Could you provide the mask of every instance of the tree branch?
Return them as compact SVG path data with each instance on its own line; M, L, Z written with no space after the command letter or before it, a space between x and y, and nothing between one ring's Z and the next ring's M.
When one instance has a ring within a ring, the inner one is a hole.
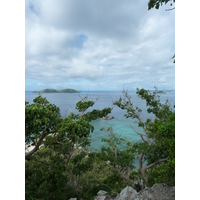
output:
M41 136L37 142L34 148L29 152L25 154L25 159L27 159L28 160L31 156L33 154L37 151L39 150L39 148L43 141L46 136L51 133L55 133L58 131L55 130L50 132L45 130L45 132L44 130Z
M142 168L143 162L142 163L143 156L142 152L138 157L139 161L139 169L138 170Z
M143 141L147 143L148 141L144 139L143 135L144 136L147 137L148 140L148 137L146 135L142 134L137 131L136 130L132 125L130 122L129 123L131 127L132 128L133 128L136 133L140 136Z
M117 160L117 146L115 149L112 142L112 138L111 137L109 138L111 146L113 150L113 153L115 153L115 157ZM113 136L113 133L111 129L110 134L111 132L111 136ZM117 143L116 142L116 144L117 144Z
M129 179L129 178L124 176L122 172L119 172L121 171L117 168L119 167L115 167L115 169L120 176L126 183L130 184L131 183L132 185L133 181Z
M129 96L127 92L123 91L123 94L126 99L128 99L128 103L130 106L133 113L135 117L136 118L137 118L139 122L142 122L142 120L139 115L139 113L136 113L134 108L133 107L131 100L131 96ZM145 126L142 126L143 130L148 141L151 142L149 137L148 136L144 127ZM148 142L146 140L145 141L142 135L144 135L139 133L133 128L134 127L130 124L133 129L134 129L137 134L141 136L141 137L144 142Z
M170 158L168 157L163 159L158 160L153 163L152 163L149 165L144 167L145 172L148 168L149 169L158 164L168 160Z

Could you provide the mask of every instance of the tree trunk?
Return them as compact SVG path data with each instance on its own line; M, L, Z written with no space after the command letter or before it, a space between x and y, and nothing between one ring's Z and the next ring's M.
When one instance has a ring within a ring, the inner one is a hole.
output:
M143 167L142 165L143 165L142 161L143 157L143 154L141 153L138 158L139 158L139 166L138 170L141 174L146 183L147 183L147 179L146 172L147 169L150 169L156 165L163 162L167 161L169 158L169 157L155 161L155 162L150 164L147 166Z
M29 152L25 154L25 159L28 160L30 159L31 155L35 153L35 152L39 150L39 148L42 143L44 139L49 133L48 131L44 131L36 144L34 148L35 149L33 149Z
M142 152L138 157L139 159L139 166L138 170L142 176L145 182L146 184L147 182L146 169L146 168L142 166L144 164L142 162L143 156Z

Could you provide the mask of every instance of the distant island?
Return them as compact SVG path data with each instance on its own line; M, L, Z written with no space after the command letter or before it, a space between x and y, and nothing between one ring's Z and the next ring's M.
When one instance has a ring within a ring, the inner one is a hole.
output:
M80 91L79 90L69 89L55 90L57 89L46 89L38 91L33 91L33 93L80 93Z
M157 93L164 94L166 94L168 92L174 92L176 90L172 89L164 89L162 90L158 90ZM151 92L155 92L155 90L148 90Z
M166 92L164 91L159 91L156 93L162 94L166 94Z

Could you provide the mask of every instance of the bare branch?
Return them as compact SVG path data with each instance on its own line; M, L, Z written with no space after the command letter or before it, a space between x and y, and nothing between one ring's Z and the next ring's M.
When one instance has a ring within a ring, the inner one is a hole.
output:
M131 96L128 95L127 91L123 91L123 93L124 97L128 99L128 102L134 115L138 120L140 122L142 122L142 118L141 120L139 113L136 113L134 108L133 108L131 100ZM132 125L131 126L135 131L138 135L140 135L143 141L148 142L145 140L144 140L143 136L145 135L138 133ZM143 125L142 127L146 137L149 142L150 142L150 138L148 136L144 127Z
M150 145L151 145L155 142L155 138L151 141Z
M111 132L111 136L109 138L112 149L115 154L116 159L117 158L116 149L114 148L111 138L112 134Z
M146 135L142 134L137 131L136 130L132 125L130 122L129 123L131 127L132 128L133 128L136 133L140 136L143 141L147 143L148 141L144 139L143 135L144 136L146 137ZM148 137L147 138L148 140Z
M34 148L35 149L33 149L29 152L25 154L25 159L29 159L31 155L35 153L35 152L39 150L39 146L42 144L43 140L49 133L50 132L44 131L37 143Z
M149 165L144 167L145 172L148 168L149 169L158 164L168 160L170 158L168 157L163 159L158 160L153 163L152 163Z
M50 131L50 132L45 130L42 134L38 141L37 142L34 148L29 152L25 154L25 159L29 159L31 155L35 153L35 152L39 150L39 148L43 141L45 137L51 133L56 133L57 131L58 130Z
M66 162L66 164L67 166L74 152L74 144L72 142L72 150L70 152Z
M66 110L65 111L65 119L67 115L67 111L69 110L71 114L71 107L73 106L71 106Z
M133 183L133 181L129 179L129 178L124 176L122 172L117 168L119 167L115 167L115 169L120 176L125 182L131 184L129 183Z
M141 169L143 164L142 160L143 158L143 154L141 153L138 157L139 161L139 165L138 172L139 170L140 169Z

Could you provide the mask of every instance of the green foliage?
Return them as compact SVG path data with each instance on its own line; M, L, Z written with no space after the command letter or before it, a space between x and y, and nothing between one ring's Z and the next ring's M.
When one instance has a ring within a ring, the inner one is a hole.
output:
M108 138L103 138L102 140L105 144L101 149L101 156L100 154L101 159L106 161L110 161L111 163L114 167L117 165L121 167L121 168L125 168L129 167L130 168L134 168L133 162L135 158L134 151L134 150L132 147L131 143L120 136L118 138L113 132L112 128L108 128L107 131L109 132L108 134Z
M163 5L164 4L168 4L166 3L171 2L170 5L170 6L174 5L172 4L175 3L175 0L149 0L148 5L148 10L151 10L149 9L156 7L154 8L159 9L159 7Z
M92 110L94 111L88 112L82 116L85 118L89 121L104 117L105 116L109 114L110 112L111 114L112 109L110 108L105 108L101 110L96 109Z
M129 178L134 179L138 177L138 171L137 173L134 169L129 175Z
M92 111L86 114L86 110L90 107L94 105L94 102L85 98L78 102L76 107L81 113L76 115L72 112L67 118L61 118L58 107L48 102L46 98L39 96L33 100L33 104L25 103L25 118L26 144L33 142L35 146L37 143L41 147L34 152L25 163L26 174L25 178L26 188L25 192L27 199L68 199L72 197L79 197L84 196L85 192L83 192L84 175L93 170L94 162L96 154L87 152L87 147L90 143L90 134L93 132L94 128L90 123L91 119L96 119L107 113L111 112L110 107L98 112ZM43 141L40 143L37 141Z
M172 112L167 119L166 123L160 124L156 133L157 142L155 146L156 146L155 150L159 158L167 157L168 155L169 159L164 163L162 163L154 168L155 169L150 170L149 173L150 180L148 184L150 187L154 183L166 183L169 185L174 186L175 184L175 112ZM152 181L152 176L153 178L154 181Z
M92 200L93 200L99 190L103 190L107 191L110 196L114 197L127 185L117 173L111 164L109 164L103 160L102 160L101 156L101 152L93 152L94 154L93 161L90 170L87 170L83 176L82 177L80 181L83 188L83 192L79 194L83 199Z
M85 112L88 108L93 106L94 105L94 101L90 101L92 100L88 101L80 101L76 103L76 109L80 112Z
M143 122L140 117L141 110L137 106L134 108L131 98L127 91L123 91L123 98L121 97L113 103L122 109L126 111L125 117L135 119L138 125L144 129L142 133L137 132L134 128L135 133L141 137L141 141L134 143L132 147L132 151L135 155L142 155L142 166L145 162L146 167L148 167L148 185L151 185L155 183L159 183L163 182L172 185L175 183L175 113L170 106L168 99L165 104L161 104L159 95L156 87L155 90L152 94L150 91L143 89L137 89L137 93L138 97L146 101L147 108L147 112L154 114L155 118L153 121L151 119L147 118L146 122Z
M94 109L90 112L85 113L87 109L93 106L95 102L90 100L89 101L87 96L83 98L82 99L82 100L76 103L76 109L80 112L81 112L83 118L89 121L97 119L107 115L107 114L111 113L112 109L110 108L105 108L101 110L95 109Z
M27 102L25 102L25 143L29 144L31 142L36 142L41 136L44 131L46 131L50 132L56 129L58 124L60 121L60 111L58 107L54 104L49 103L46 98L42 98L40 95L33 100L34 104L30 104Z
M67 191L65 186L67 181L67 177L65 173L65 169L66 167L64 163L62 160L61 155L54 155L53 151L48 150L50 149L45 148L41 148L41 150L36 152L33 157L32 155L31 161L26 161L25 164L25 195L26 199L66 199L65 195L67 194Z
M58 132L63 134L67 134L67 137L72 143L76 144L75 143L79 145L80 144L83 146L89 145L90 143L90 132L93 132L94 128L93 126L89 124L89 122L82 118L80 118L76 120L72 119L70 116L62 120L58 127Z

